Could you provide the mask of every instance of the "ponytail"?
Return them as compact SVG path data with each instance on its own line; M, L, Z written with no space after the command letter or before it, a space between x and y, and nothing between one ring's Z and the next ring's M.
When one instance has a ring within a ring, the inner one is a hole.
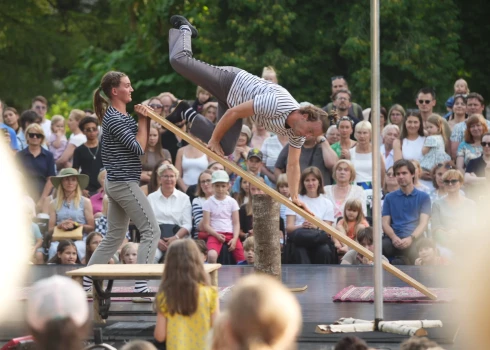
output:
M112 88L117 88L120 84L121 78L127 76L125 73L114 71L109 71L102 77L101 82L98 88L94 91L93 100L93 108L97 117L99 121L100 125L102 125L102 121L105 113L110 103L107 99L102 96L101 93L102 92L111 100L111 92Z

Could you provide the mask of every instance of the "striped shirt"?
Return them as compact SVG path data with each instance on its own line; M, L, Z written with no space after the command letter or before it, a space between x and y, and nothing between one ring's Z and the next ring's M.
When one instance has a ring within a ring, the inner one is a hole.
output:
M230 108L251 100L253 100L254 115L252 116L252 120L262 126L267 130L277 134L289 136L289 144L296 148L301 148L305 140L305 137L295 136L293 130L286 125L286 120L290 113L301 108L298 103L285 88L273 83L266 81L243 70L238 73L233 82L227 97L227 102Z
M144 150L138 142L135 136L138 130L137 124L129 114L123 114L111 106L110 106L105 113L102 124L103 131L101 145L102 163L107 172L107 180L114 182L140 181L142 168L140 156L144 154Z

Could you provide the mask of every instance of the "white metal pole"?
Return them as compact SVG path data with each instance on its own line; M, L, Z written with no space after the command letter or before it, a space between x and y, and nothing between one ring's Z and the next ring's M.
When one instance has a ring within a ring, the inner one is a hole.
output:
M380 155L380 122L379 118L380 114L380 73L379 22L379 0L371 0L371 113L372 129L373 179L372 183L373 185L372 211L374 238L374 279L375 311L375 321L376 329L379 322L383 320L383 290L382 249L381 201L381 172L386 170L381 168Z

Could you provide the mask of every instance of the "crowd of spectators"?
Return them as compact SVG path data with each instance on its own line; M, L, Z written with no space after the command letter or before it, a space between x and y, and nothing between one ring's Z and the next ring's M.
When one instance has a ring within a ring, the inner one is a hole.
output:
M419 257L418 242L425 238L434 242L435 253L443 257L434 261L449 263L453 257L453 248L460 238L470 234L473 226L462 222L478 222L478 204L487 187L486 170L490 161L490 137L483 96L470 90L464 80L457 80L454 94L446 103L447 112L444 117L435 113L436 93L430 88L421 88L415 96L416 109L395 104L388 109L382 108L379 117L355 102L344 77L332 77L332 95L324 109L329 112L331 126L325 136L307 138L301 153L301 198L318 217L353 240L372 224L372 160L379 156L381 161L383 253L394 264L414 264ZM107 197L104 191L105 172L101 158L101 128L92 111L74 109L66 116L54 115L49 118L49 103L43 96L35 96L29 109L21 112L0 102L1 128L5 130L0 136L10 145L27 186L26 200L35 210L33 229L33 262L39 264L73 260L61 258L60 247L76 247L77 261L87 261L87 237L97 231L103 238L107 230ZM241 243L253 235L252 195L261 191L156 123L152 122L142 162L140 185L148 197L161 229L161 236L155 261L161 263L169 246L175 240L188 237L207 242L209 260L229 264L246 263ZM288 154L287 140L245 119L235 150L227 157L280 194L288 196L288 182L285 174ZM348 247L333 239L324 231L282 206L280 227L283 263L307 263L338 264L349 251ZM215 124L217 105L208 92L198 86L195 100L189 103ZM169 91L143 101L162 117L171 112L179 100ZM370 122L376 116L380 121L381 148L375 151L372 146L373 127ZM72 237L73 244L65 245L54 231L74 231L81 226L81 233ZM138 243L138 233L130 222L127 235L119 250L129 242ZM278 75L270 68L266 68L263 76L276 83ZM345 218L354 209L353 201L360 206L356 213L364 219ZM122 256L114 256L113 262L123 262ZM213 212L222 211L222 217L217 217ZM228 195L220 194L221 186ZM220 171L217 181L213 176Z

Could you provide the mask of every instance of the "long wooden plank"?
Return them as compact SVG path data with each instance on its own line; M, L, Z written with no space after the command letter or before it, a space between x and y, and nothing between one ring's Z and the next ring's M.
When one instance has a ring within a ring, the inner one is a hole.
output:
M98 277L104 277L108 279L109 277L118 279L136 277L136 278L161 279L164 267L164 264L97 264L66 272L66 275L73 277L87 276ZM221 264L204 264L204 269L208 274L217 270L221 267Z
M357 242L352 240L324 222L313 216L294 204L294 203L256 178L236 164L223 157L216 154L207 148L206 144L183 131L161 116L152 111L149 111L149 117L190 144L204 153L208 156L248 181L279 202L283 204L310 222L321 228L332 236L371 260L375 259L372 252L362 246ZM383 268L390 273L397 277L433 300L437 299L437 296L426 287L389 263L383 261Z

